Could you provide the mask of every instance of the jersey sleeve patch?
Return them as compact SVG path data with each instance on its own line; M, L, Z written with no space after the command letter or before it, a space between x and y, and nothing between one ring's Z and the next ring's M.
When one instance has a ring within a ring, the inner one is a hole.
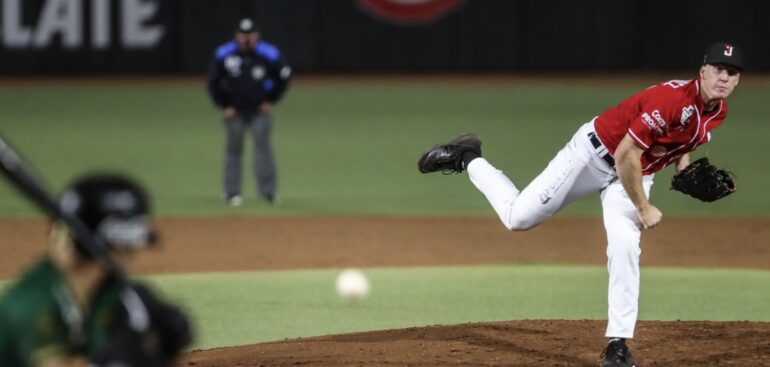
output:
M286 65L282 67L279 73L281 79L288 79L291 75L292 71L290 67L287 65Z

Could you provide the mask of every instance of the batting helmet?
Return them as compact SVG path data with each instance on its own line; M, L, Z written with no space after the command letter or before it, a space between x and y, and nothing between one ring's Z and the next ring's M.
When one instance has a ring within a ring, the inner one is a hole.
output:
M149 217L149 199L143 188L127 177L114 174L90 174L75 180L64 193L59 200L59 204L62 211L77 217L112 249L131 249L142 248L154 242L155 236ZM89 253L77 239L75 239L76 246L83 255Z

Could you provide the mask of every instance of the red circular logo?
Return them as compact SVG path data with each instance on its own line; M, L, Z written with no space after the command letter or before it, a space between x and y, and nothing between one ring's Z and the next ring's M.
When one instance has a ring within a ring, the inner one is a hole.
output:
M462 5L464 0L357 0L359 6L367 12L378 18L395 23L408 24L414 24L429 23L439 19L451 11Z

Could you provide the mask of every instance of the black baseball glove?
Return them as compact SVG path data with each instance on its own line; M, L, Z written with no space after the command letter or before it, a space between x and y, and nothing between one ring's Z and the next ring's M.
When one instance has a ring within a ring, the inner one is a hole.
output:
M136 367L163 367L170 366L174 360L193 339L193 334L189 321L185 315L179 308L160 299L148 288L134 283L131 287L143 306L138 306L136 300L132 301L124 292L122 309L110 328L105 346L92 357L93 365L100 367L114 365ZM147 327L142 330L137 330L135 325L132 325L129 308L144 308L148 317Z
M732 173L724 170L718 169L708 161L708 158L704 157L693 162L673 176L671 189L679 191L705 202L711 202L722 198L736 191L734 176Z

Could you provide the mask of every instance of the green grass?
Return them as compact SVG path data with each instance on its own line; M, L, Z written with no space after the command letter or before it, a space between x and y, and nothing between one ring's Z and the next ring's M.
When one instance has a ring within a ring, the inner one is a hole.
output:
M239 345L290 338L437 324L525 319L606 319L606 269L599 267L561 265L488 266L368 269L367 273L372 283L372 295L360 302L344 301L336 296L333 287L336 270L319 270L155 276L150 279L169 297L184 305L193 316L199 330L198 348ZM643 272L640 320L741 320L770 321L770 271L723 269L684 269L644 268Z
M440 324L529 319L606 319L606 270L602 267L561 265L505 265L366 269L373 287L370 296L362 301L341 300L333 290L337 269L314 270L190 274L144 277L169 299L183 307L192 317L198 336L194 348L204 349L320 335ZM770 321L770 272L756 270L643 268L639 320ZM0 294L9 281L0 281Z
M328 86L296 82L276 111L274 139L279 169L282 205L272 209L254 199L253 177L247 169L244 176L245 206L234 211L219 202L223 132L217 113L208 100L201 84L178 84L103 86L0 86L0 131L39 169L57 191L78 173L95 169L121 170L138 177L151 189L158 213L167 215L250 214L333 214L337 213L438 214L452 213L492 215L487 203L463 175L449 177L417 174L416 159L426 147L467 131L478 132L484 140L485 156L522 186L532 180L581 124L645 85L597 86L585 85L523 84L499 85L449 84L407 85L348 84ZM770 211L770 175L762 158L770 156L770 144L765 143L770 127L765 118L770 114L770 87L742 84L730 101L730 119L714 133L715 139L695 155L708 155L715 163L737 172L739 193L721 201L706 205L668 190L669 170L660 174L652 193L654 202L667 214L700 215L768 215ZM31 215L35 211L5 183L0 183L0 216ZM565 210L566 214L593 215L601 210L596 196L577 202Z

